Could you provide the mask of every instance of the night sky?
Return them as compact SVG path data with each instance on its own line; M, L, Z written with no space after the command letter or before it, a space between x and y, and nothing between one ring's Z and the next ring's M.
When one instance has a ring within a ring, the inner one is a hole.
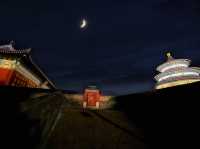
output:
M33 58L47 74L52 81L60 88L79 91L88 85L98 85L105 93L118 95L152 90L155 83L153 78L156 73L155 67L166 60L165 55L165 51L171 51L175 58L190 58L193 62L193 66L200 66L200 0L132 0L128 1L122 0L97 0L93 0L89 1L85 0L67 0L63 1L57 0L7 0L4 2L0 1L0 37L1 41L14 40L17 48L32 48L32 52ZM88 27L83 30L78 27L82 18L86 18L88 22Z

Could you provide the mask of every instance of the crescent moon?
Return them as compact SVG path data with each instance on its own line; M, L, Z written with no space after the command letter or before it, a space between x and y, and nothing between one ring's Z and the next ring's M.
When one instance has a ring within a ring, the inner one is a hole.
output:
M85 28L87 24L87 22L84 18L81 22L80 28Z

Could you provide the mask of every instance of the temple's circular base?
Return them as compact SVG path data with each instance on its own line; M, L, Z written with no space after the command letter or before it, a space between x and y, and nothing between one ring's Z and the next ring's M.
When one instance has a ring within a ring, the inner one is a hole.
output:
M200 79L189 79L187 80L181 80L170 82L157 85L156 85L155 89L161 89L171 87L177 86L181 85L188 84L200 81Z

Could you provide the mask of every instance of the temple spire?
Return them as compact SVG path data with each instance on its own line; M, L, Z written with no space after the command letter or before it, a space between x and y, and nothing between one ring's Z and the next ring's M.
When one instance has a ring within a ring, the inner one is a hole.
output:
M167 59L169 61L175 59L173 58L171 53L169 52L166 53Z
M15 44L15 41L11 40L9 43L10 46L11 44L12 48Z

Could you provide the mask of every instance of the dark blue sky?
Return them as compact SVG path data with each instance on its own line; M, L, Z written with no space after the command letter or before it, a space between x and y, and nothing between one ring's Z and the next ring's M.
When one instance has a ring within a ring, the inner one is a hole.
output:
M16 47L23 48L31 47L34 59L55 83L61 88L79 90L89 84L95 84L102 88L106 92L118 94L122 94L146 91L152 89L155 82L153 78L156 73L156 66L166 60L163 52L171 51L175 57L191 59L196 66L200 65L200 0L132 0L128 1L122 0L115 0L111 1L107 0L93 0L89 1L85 0L70 0L61 1L59 0L21 0L13 1L7 0L4 2L0 1L0 40L16 40ZM79 29L79 22L82 18L86 18L89 23L88 27L85 31Z

